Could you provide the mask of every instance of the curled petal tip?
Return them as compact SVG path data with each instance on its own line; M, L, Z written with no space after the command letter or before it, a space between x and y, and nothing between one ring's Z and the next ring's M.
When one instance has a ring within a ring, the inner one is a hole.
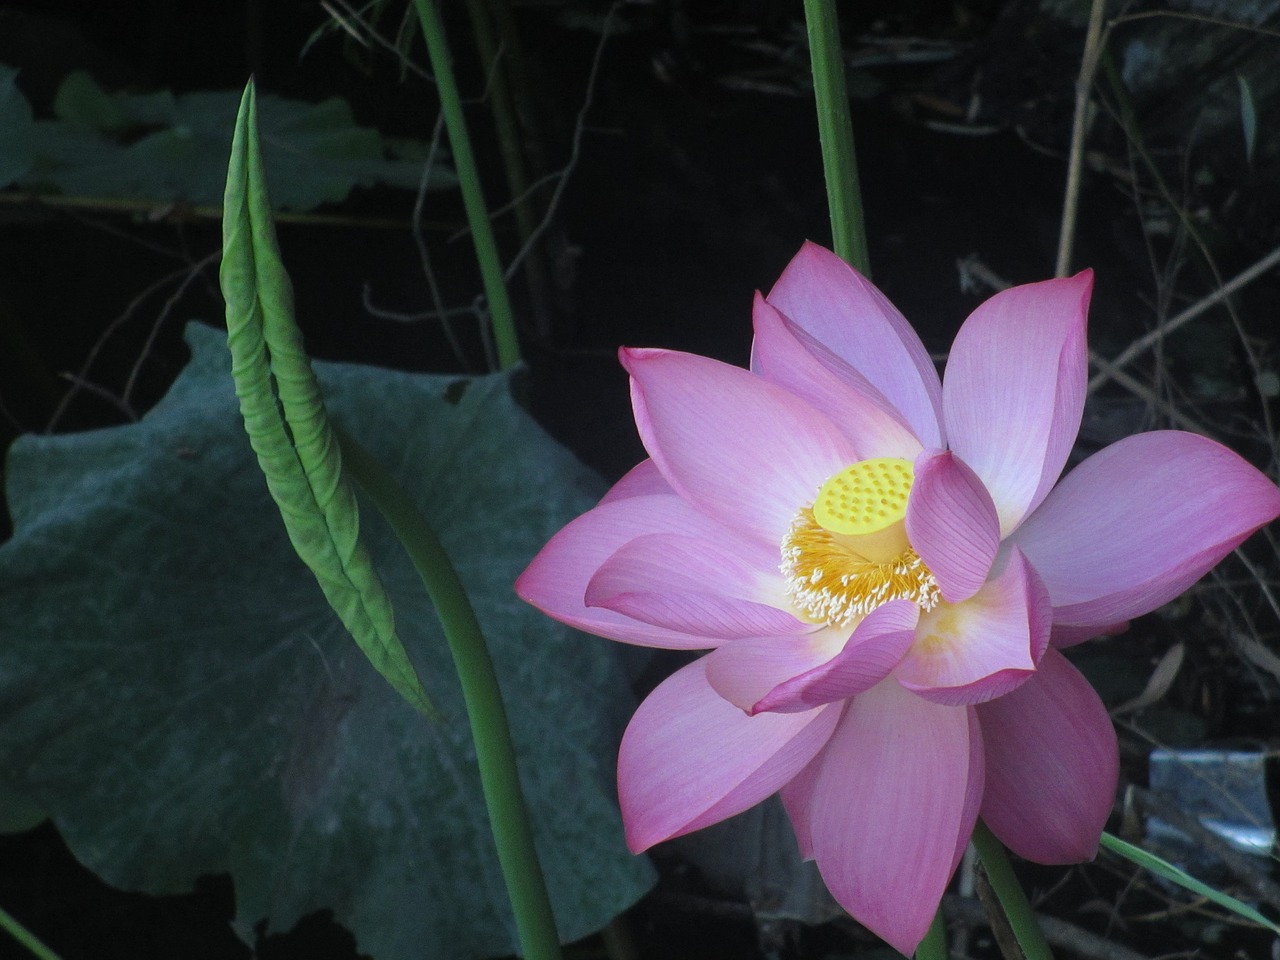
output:
M630 373L634 372L634 368L645 361L670 352L660 348L620 346L618 350L619 363Z

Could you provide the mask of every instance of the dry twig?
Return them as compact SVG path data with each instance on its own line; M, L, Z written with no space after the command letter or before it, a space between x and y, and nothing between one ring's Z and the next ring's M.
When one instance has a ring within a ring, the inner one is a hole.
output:
M1045 914L1037 914L1036 919L1051 946L1090 960L1150 960L1146 956L1121 945L1113 943L1072 923ZM948 919L962 922L972 925L982 925L988 922L982 903L975 899L947 894L943 901L943 910Z

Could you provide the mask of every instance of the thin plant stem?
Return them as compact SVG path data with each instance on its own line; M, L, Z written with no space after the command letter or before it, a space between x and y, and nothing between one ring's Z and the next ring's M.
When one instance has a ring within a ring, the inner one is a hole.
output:
M397 481L364 448L336 428L344 465L388 521L408 553L434 605L458 674L474 739L481 782L500 863L515 918L523 958L527 960L561 960L559 938L522 791L506 713L492 659L467 594L444 549L431 527Z
M159 279L135 296L122 312L109 323L88 353L77 374L70 378L74 388L67 391L59 401L45 427L46 433L52 433L81 389L88 389L90 373L99 355L113 335L139 311L148 298L176 280L180 280L179 291L183 291L201 270L218 255L213 254L196 263L184 262L183 266ZM112 402L134 422L139 416L128 403L127 393L124 398L112 398ZM175 302L180 294L170 298L161 312L161 320Z
M443 132L443 114L434 125L426 159L424 163L413 210L411 231L429 294L435 308L434 318L438 320L443 334L460 366L466 370L466 357L445 307L443 298L432 263L428 244L424 233L420 226L431 172Z
M1106 0L1092 0L1092 4L1080 70L1076 83L1074 112L1067 178L1063 207L1055 276L1064 278L1069 273L1076 225L1086 129L1091 90L1098 65Z
M1014 873L1005 849L982 821L978 819L973 835L972 841L977 850L988 879L994 891L1027 960L1052 960L1053 954L1035 918L1024 891Z
M0 926L15 940L39 960L60 960L60 956L47 946L6 911L0 908Z
M914 955L915 960L947 960L946 926L941 908L936 915L925 937L918 946Z
M531 193L518 120L512 98L509 56L500 47L495 36L493 19L497 16L496 7L501 0L467 0L467 8L482 66L486 74L491 77L488 100L493 118L511 202L521 245L528 244L538 224ZM534 249L526 256L525 277L535 311L544 303L547 280L543 260Z
M510 300L471 145L442 23L434 0L414 0L436 82L466 213L484 286L497 349L500 369L509 369L522 362Z
M1165 336L1191 321L1267 272L1280 265L1280 247L1277 247L1229 281L1218 286L1214 291L1163 324L1160 328L1137 339L1110 362L1112 370L1102 369L1089 381L1088 392L1093 393L1114 376L1114 372L1128 365L1138 356L1155 345Z
M825 180L829 205L834 251L866 276L871 274L856 159L835 0L804 0Z
M571 174L578 166L586 124L586 119L594 98L605 46L611 31L613 19L621 4L616 1L606 13L601 26L600 35L587 80L582 105L576 118L571 143L569 159L559 171L543 177L529 187L531 193L553 180L557 183L549 199L542 219L512 260L507 275L508 280L543 234L550 226L560 204Z
M1156 162L1146 145L1137 124L1132 103L1114 58L1104 46L1099 56L1103 71L1119 106L1119 117L1127 139L1149 172L1166 204L1176 213L1187 236L1192 242L1212 277L1215 287L1222 289L1224 282L1212 253L1189 212L1181 204L1177 203ZM1239 344L1247 359L1250 369L1256 374L1264 368L1244 329L1243 324L1229 297L1223 297L1222 302L1236 330ZM1276 433L1270 406L1264 399L1258 409L1265 435L1272 438ZM1157 332L1162 338L1167 330L1164 324Z

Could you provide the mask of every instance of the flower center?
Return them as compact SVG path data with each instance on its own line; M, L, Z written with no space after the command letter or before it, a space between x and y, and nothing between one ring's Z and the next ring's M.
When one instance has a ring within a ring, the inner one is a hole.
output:
M857 462L824 481L813 504L800 509L783 541L781 569L791 601L810 621L845 627L887 601L909 599L928 611L941 600L936 580L910 544L905 529L906 508L914 476L911 462L894 458L879 458Z

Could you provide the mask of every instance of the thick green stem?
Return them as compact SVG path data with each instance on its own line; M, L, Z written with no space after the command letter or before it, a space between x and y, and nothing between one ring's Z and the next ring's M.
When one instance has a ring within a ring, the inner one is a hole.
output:
M523 956L528 960L561 960L560 943L521 788L507 717L494 667L472 606L447 554L422 514L393 477L353 439L337 430L344 464L389 522L409 554L431 598L448 643L459 678L475 742L480 777L499 858L516 921Z
M414 0L439 94L442 111L488 304L501 369L508 369L520 363L521 358L512 309L482 188L479 178L442 23L434 0Z
M829 204L834 251L864 274L871 275L849 106L835 0L804 0L825 179Z
M946 928L942 911L940 907L926 935L917 948L914 956L915 960L948 960L946 937Z
M15 940L33 955L41 960L60 960L59 956L7 912L0 908L0 926Z
M1053 960L1053 954L1035 918L1024 891L1016 877L1004 848L980 819L976 825L972 839L980 857L986 874L1027 960Z

